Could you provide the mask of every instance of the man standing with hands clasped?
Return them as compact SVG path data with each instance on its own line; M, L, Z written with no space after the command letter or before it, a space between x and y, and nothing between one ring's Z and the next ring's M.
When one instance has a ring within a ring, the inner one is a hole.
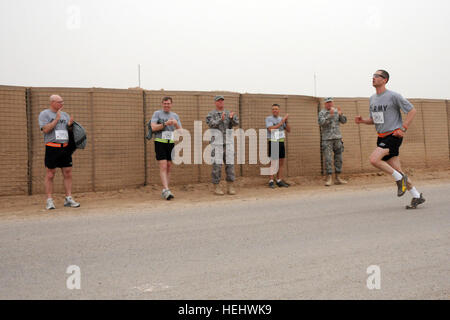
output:
M280 112L280 106L277 104L272 104L272 116L268 116L265 121L268 137L268 154L271 159L271 168L275 168L279 170L276 172L271 172L271 175L269 183L269 188L275 188L274 178L275 174L277 178L276 183L278 187L289 187L289 184L282 180L282 175L285 157L285 132L290 132L291 129L288 120L289 115L287 113L283 118L279 116ZM278 153L276 150L277 147Z
M408 209L415 209L420 204L426 202L422 194L413 186L411 181L402 170L399 157L399 150L405 134L416 114L416 110L410 102L397 93L386 89L386 85L389 80L389 73L384 70L379 70L372 76L372 83L376 90L376 93L370 97L370 118L366 120L359 116L355 117L355 123L360 124L375 125L378 134L377 147L370 156L370 163L375 167L391 175L395 180L398 188L397 197L403 196L408 189L412 196L411 204L405 207ZM400 110L407 114L405 121L403 123Z
M325 186L331 186L332 182L332 174L333 172L332 165L333 151L334 153L334 162L336 178L335 184L345 184L348 182L339 177L341 176L343 160L342 155L344 147L340 130L340 124L345 124L347 120L340 107L334 108L333 99L330 97L325 99L325 108L320 111L318 117L318 122L321 128L323 154L325 159L325 164L327 177Z
M162 195L162 199L171 200L174 196L169 188L171 168L172 168L172 151L174 147L174 133L175 129L181 129L182 127L181 122L178 115L171 111L173 101L171 97L164 97L162 100L162 109L155 111L151 119L151 127L152 131L155 135L155 146L156 160L158 161L161 181L163 186Z
M71 195L72 187L72 153L69 149L69 134L68 130L72 130L73 120L67 113L62 111L64 104L63 99L58 95L52 95L50 98L50 107L42 111L39 115L39 125L41 130L44 134L45 150L45 165L46 169L45 186L47 197L47 201L46 210L56 209L52 198L53 188L53 182L56 172L56 168L61 168L64 179L64 186L66 194L64 205L66 207L79 207L80 203L75 202Z
M208 113L206 118L206 122L209 128L219 130L223 141L216 141L215 137L213 136L210 143L215 147L212 151L211 155L213 163L212 164L212 182L215 189L214 193L217 195L225 195L220 186L222 162L225 162L225 166L227 185L227 193L231 195L237 194L232 186L235 180L234 161L234 145L232 131L232 127L239 125L239 119L235 113L224 109L224 96L217 96L213 99L215 100L216 109ZM222 152L223 156L217 155L215 153L216 149Z

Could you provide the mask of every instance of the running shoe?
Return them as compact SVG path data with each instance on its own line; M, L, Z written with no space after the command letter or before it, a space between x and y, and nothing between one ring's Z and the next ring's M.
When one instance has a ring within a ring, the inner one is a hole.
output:
M165 190L163 190L162 194L162 198L168 200L172 200L170 199L174 198L173 194L171 193L169 189Z
M49 210L56 209L56 207L55 206L52 198L48 198L47 200L46 209Z
M80 207L80 203L79 203L75 201L74 200L71 196L69 196L65 198L64 206L67 207L71 207L75 208Z
M397 196L400 197L404 195L407 190L407 176L406 174L402 174L402 179L398 181L396 181L397 187L398 187L398 191Z
M416 209L418 205L419 205L425 202L425 198L423 198L423 194L421 192L420 197L421 198L412 198L411 203L411 204L406 206L406 209Z
M275 186L274 181L270 181L268 185L269 185L269 187L273 189L274 187L275 189Z
M289 185L285 182L282 180L279 182L277 180L276 184L279 186L277 187L289 187Z

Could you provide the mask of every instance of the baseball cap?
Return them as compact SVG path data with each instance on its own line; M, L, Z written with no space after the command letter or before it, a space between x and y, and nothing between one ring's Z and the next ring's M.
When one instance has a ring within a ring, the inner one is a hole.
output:
M215 96L214 100L217 101L222 99L223 100L224 100L224 96L220 95L216 96Z
M332 97L329 97L325 98L324 102L326 103L329 102L333 101L333 98Z

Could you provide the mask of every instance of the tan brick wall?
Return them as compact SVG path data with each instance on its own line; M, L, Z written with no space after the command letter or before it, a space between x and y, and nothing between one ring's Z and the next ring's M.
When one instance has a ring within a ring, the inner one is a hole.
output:
M94 130L93 134L95 177L95 190L111 190L128 187L143 185L145 180L144 133L143 127L144 121L143 98L142 90L135 90L93 89Z
M423 123L425 136L425 157L427 166L433 167L447 165L448 167L449 159L449 148L447 108L445 100L422 100Z
M155 183L160 184L159 171L154 152L154 140L147 142L144 137L146 132L145 124L149 121L154 111L160 109L162 96L171 96L174 102L173 111L179 115L184 128L191 133L192 162L194 155L194 120L202 121L202 134L208 129L205 122L206 114L215 108L213 99L216 94L225 95L226 108L239 114L241 128L245 130L252 128L256 130L265 128L265 118L271 114L271 104L280 103L282 115L289 113L292 130L286 139L288 176L321 174L320 130L317 121L318 107L323 105L322 100L312 97L289 95L243 94L228 92L149 91L133 90L65 88L30 88L30 104L27 110L26 88L18 87L0 86L0 170L0 195L28 194L28 171L31 177L31 190L33 194L44 193L44 146L43 135L39 129L38 114L48 107L50 94L60 94L65 101L64 109L86 128L88 139L86 150L77 150L73 157L74 192L117 189ZM450 103L445 100L411 99L418 112L404 140L400 151L403 167L448 167L450 163ZM367 98L335 98L335 105L341 107L348 119L347 124L341 126L344 142L344 173L372 172L377 171L368 161L369 156L376 146L377 137L374 126L356 125L353 120L356 115L369 116L369 103ZM174 166L171 184L181 184L211 181L211 166L204 164ZM259 176L261 164L249 165L248 138L246 144L246 165L236 165L236 176ZM55 192L63 193L62 175L58 171L55 183ZM203 141L202 153L208 143ZM30 116L27 123L27 111Z
M28 193L28 174L27 123L26 100L26 89L19 87L0 87L0 195L23 195Z
M449 148L449 161L450 159L450 101L448 100L446 100L447 115L447 119L448 127L447 125L448 131Z
M291 132L287 139L287 167L289 176L310 175L319 175L321 170L320 141L320 132L317 120L318 112L318 102L316 98L301 96L288 96L287 101L287 112L289 115L289 122L291 126Z

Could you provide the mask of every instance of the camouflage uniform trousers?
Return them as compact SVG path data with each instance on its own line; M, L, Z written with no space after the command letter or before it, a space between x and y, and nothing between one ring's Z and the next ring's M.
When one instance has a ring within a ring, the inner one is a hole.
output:
M332 166L333 158L333 151L334 153L334 159L335 173L340 174L342 171L342 167L343 161L342 154L344 150L344 146L342 140L343 139L334 139L330 140L322 140L322 149L324 157L326 170L326 175L331 175L333 172Z
M224 143L223 148L223 164L225 164L226 180L231 182L235 181L234 158L234 150L228 151L226 146ZM214 161L215 155L215 149L213 149L211 153L213 163L212 166L212 184L219 184L221 179L222 167L222 163L217 163L220 158ZM229 161L226 161L227 153L229 156ZM217 156L220 157L220 155Z

